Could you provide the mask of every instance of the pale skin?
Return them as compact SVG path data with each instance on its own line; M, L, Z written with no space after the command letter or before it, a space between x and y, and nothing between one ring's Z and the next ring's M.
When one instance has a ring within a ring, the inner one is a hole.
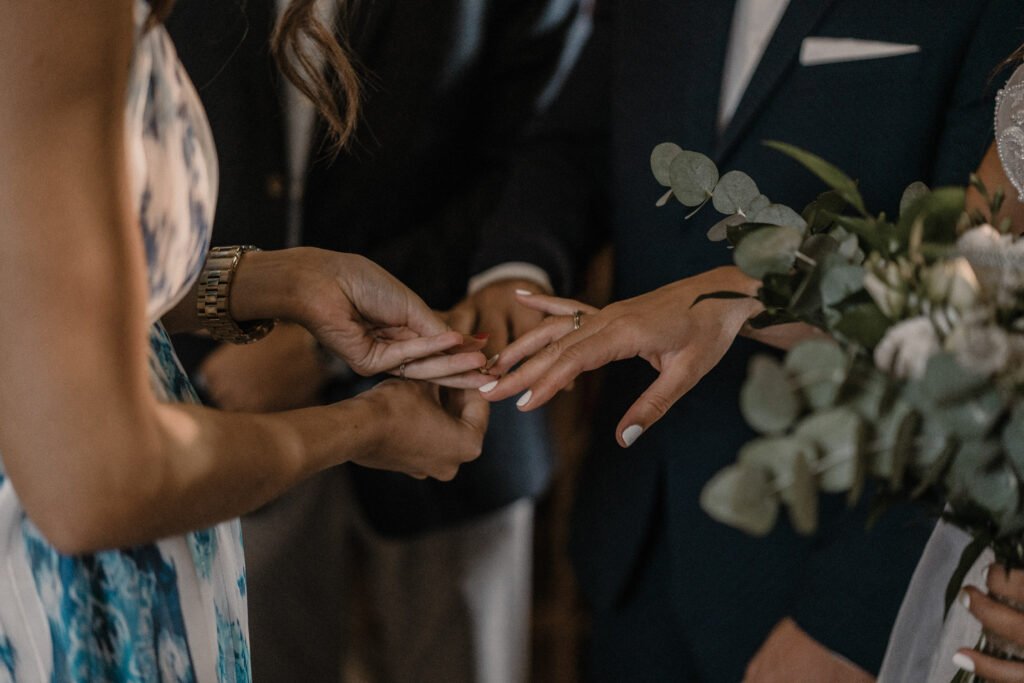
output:
M0 408L0 445L6 471L27 513L59 551L72 554L133 545L207 526L251 511L314 472L348 461L425 476L451 478L460 464L479 454L488 414L486 403L472 392L450 392L443 403L437 386L392 380L359 398L329 406L266 415L232 414L196 406L159 404L149 386L144 249L127 193L123 119L133 31L132 0L54 1L45 3L8 3L0 31L0 140L0 210L3 246L0 256ZM485 363L479 351L439 355L464 343L462 335L452 331L413 294L363 258L314 250L248 254L239 268L231 310L239 320L274 317L302 324L361 373L389 371L405 360L422 376L445 377ZM166 319L173 329L193 328L186 306Z

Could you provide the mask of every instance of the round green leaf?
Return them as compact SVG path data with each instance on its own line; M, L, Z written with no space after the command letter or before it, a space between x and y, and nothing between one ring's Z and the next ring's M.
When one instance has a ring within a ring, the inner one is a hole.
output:
M808 405L815 410L821 410L832 406L847 376L847 358L839 346L835 342L824 340L813 340L798 345L788 353L785 362L785 367L801 389Z
M755 356L751 361L747 379L740 392L740 407L745 418L752 428L764 434L781 434L798 418L801 406L799 396L781 365L772 358L765 356Z
M904 213L919 200L930 193L930 188L923 182L917 181L908 186L903 193L900 204L900 216Z
M849 408L837 408L824 412L815 414L801 422L795 431L795 435L816 445L821 455L821 464L820 485L823 490L834 493L846 491L853 487L857 478L857 472L863 461L864 451L864 432L862 419Z
M699 206L708 200L714 190L719 180L719 172L713 161L705 155L695 152L683 150L679 152L671 162L669 172L669 181L676 198L683 204L689 207Z
M671 162L683 151L677 144L665 142L656 146L652 152L650 161L652 171L659 184L666 187L671 186L670 171Z
M817 489L813 472L813 465L817 460L817 452L813 443L794 437L771 437L754 440L745 445L740 453L738 462L769 472L772 482L782 501L787 504L791 523L800 534L811 534L817 529L818 505Z
M713 189L713 203L716 210L723 214L748 213L755 202L760 203L761 194L752 178L740 171L730 171L721 178Z
M756 210L752 210L749 216L751 222L761 223L769 225L793 227L798 229L802 232L806 231L807 223L799 214L789 207L781 204L770 204L769 206Z
M822 301L825 306L836 306L853 294L863 290L865 271L861 266L853 265L835 265L827 270L822 279L821 287Z
M766 536L775 525L778 514L779 502L765 470L747 465L736 464L721 470L703 488L700 498L701 507L715 520L755 536Z
M762 279L769 274L788 274L795 262L795 254L802 244L803 234L799 229L788 227L767 227L756 231L744 238L736 248L734 256L735 263L744 273L756 279Z
M728 237L729 228L740 226L747 222L747 218L740 214L731 215L726 217L711 227L707 233L708 240L714 242L725 241Z

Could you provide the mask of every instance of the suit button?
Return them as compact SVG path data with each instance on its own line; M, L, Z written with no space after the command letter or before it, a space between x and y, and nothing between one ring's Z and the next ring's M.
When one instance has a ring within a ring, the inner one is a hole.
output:
M286 185L284 175L275 173L267 176L265 180L265 191L267 196L272 200L279 200L284 197Z

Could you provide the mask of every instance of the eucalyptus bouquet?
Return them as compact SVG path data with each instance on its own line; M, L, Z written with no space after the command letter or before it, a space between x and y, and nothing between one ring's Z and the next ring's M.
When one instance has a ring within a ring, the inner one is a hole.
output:
M826 333L791 350L782 361L767 355L753 358L740 397L742 413L759 436L741 449L736 463L718 473L704 488L700 504L713 518L757 536L770 532L784 508L794 528L808 535L817 530L819 493L845 493L852 505L868 490L875 491L879 508L894 500L916 500L968 532L973 537L946 597L954 598L965 573L985 548L992 548L1001 563L1024 568L1024 244L1008 235L1009 225L991 225L1004 200L1001 190L991 195L976 177L970 180L986 199L988 211L965 212L965 187L931 189L917 182L904 191L898 218L869 213L855 181L821 158L783 143L767 143L805 166L830 188L799 212L765 198L751 178L737 170L722 175L708 157L665 142L652 152L654 177L669 189L659 204L675 199L696 211L709 202L726 217L709 231L709 239L729 242L739 269L762 282L757 296L766 310L750 323L756 327L803 321ZM741 297L739 293L717 292L707 298Z

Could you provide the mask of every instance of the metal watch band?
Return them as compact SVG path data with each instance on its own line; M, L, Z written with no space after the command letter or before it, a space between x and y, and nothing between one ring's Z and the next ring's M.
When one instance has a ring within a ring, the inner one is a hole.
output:
M271 320L250 321L240 324L232 318L229 312L230 297L233 280L239 264L244 254L260 250L252 245L235 245L237 246L215 247L209 251L198 281L196 305L198 318L213 338L219 341L237 344L247 344L263 338L273 329L275 321Z

